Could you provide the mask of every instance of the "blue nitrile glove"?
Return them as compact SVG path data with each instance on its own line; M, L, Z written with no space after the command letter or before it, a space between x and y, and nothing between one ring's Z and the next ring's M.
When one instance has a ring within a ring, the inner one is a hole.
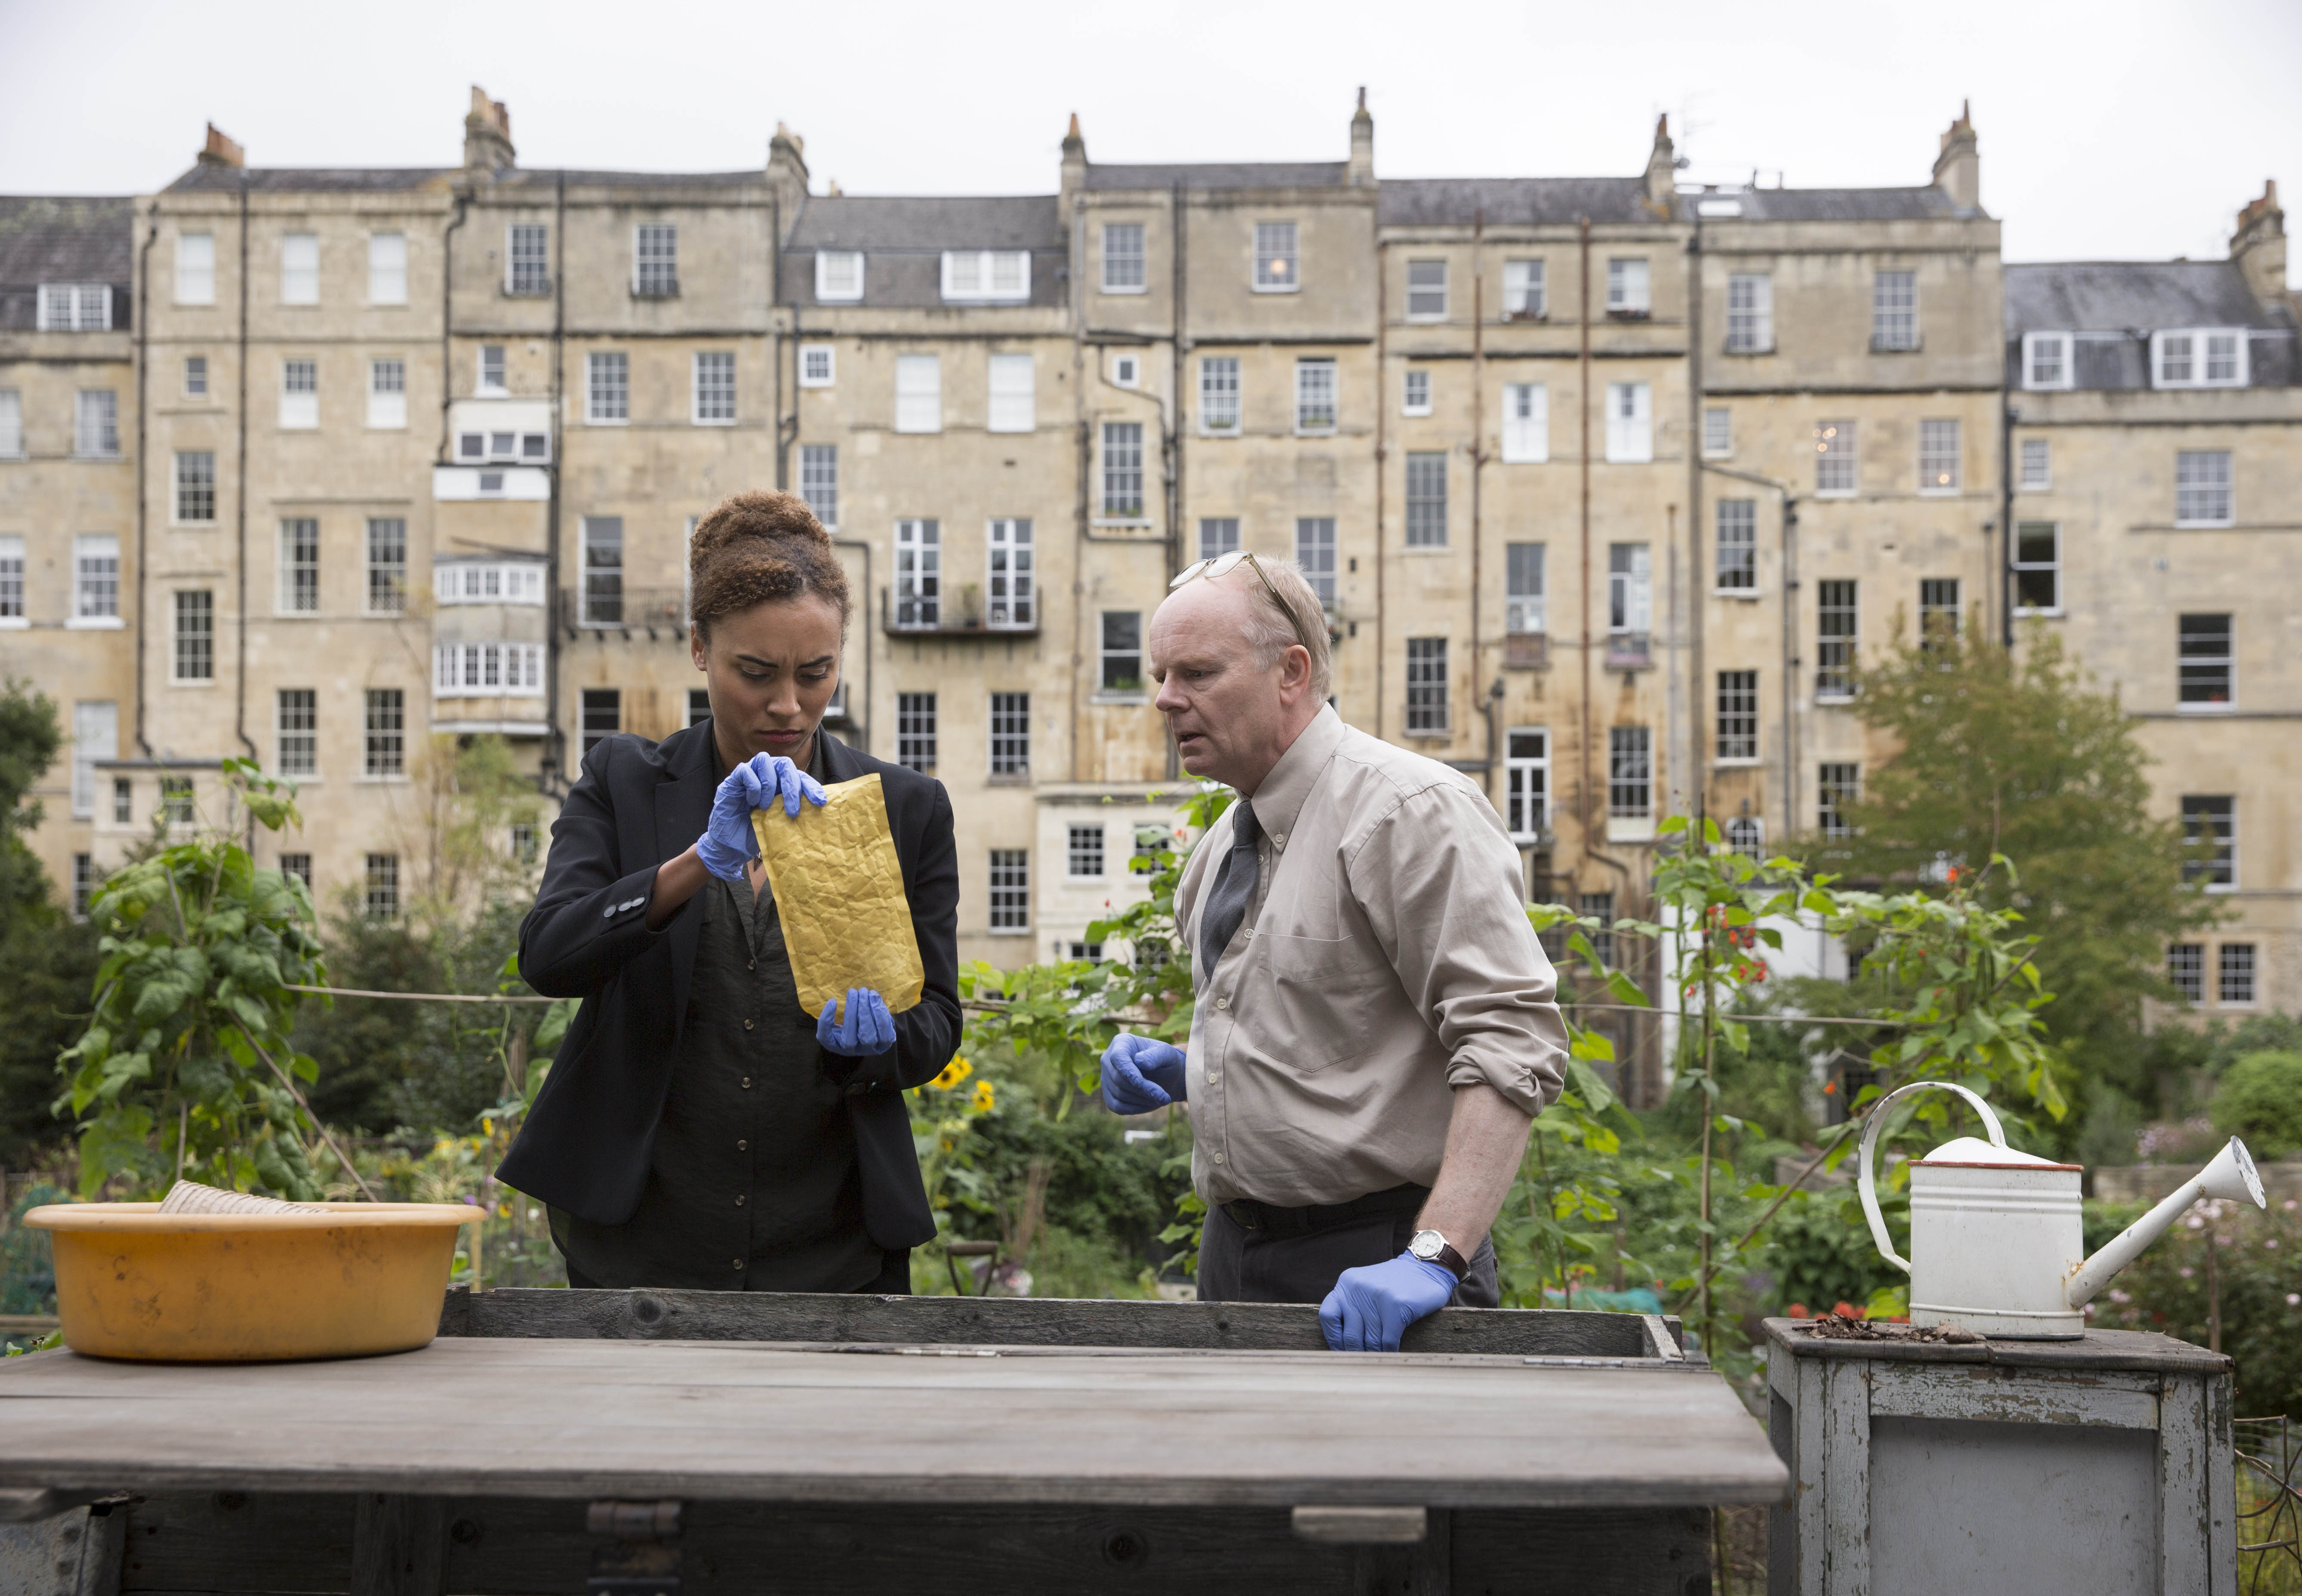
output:
M752 811L782 800L788 818L797 815L802 796L819 807L828 801L823 787L787 759L760 753L732 769L717 790L705 834L696 843L699 858L711 876L731 882L743 881L746 861L760 855L751 820Z
M842 1005L836 1000L827 1002L819 1016L816 1032L819 1044L828 1051L845 1057L868 1057L886 1053L895 1045L895 1033L892 1016L880 993L870 988L850 988L845 996L844 1019L839 1018Z
M1186 1054L1170 1045L1121 1031L1101 1056L1103 1092L1107 1107L1120 1114L1140 1114L1186 1098Z
M1446 1268L1404 1252L1393 1260L1344 1271L1320 1306L1320 1323L1330 1349L1397 1351L1406 1328L1446 1305L1458 1287L1457 1278Z

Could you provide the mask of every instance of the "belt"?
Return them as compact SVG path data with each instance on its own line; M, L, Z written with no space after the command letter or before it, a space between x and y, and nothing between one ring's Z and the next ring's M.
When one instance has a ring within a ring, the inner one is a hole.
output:
M1418 1212L1431 1194L1431 1188L1409 1183L1365 1195L1340 1204L1287 1207L1248 1199L1236 1199L1221 1205L1223 1212L1244 1230L1275 1235L1302 1235L1316 1232L1364 1217Z

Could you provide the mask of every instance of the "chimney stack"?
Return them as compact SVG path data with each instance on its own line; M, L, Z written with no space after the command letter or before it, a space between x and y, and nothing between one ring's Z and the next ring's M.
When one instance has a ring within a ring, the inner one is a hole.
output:
M1350 123L1350 151L1347 177L1348 183L1354 187L1373 187L1374 182L1374 120L1367 107L1365 87L1358 88L1357 105Z
M787 229L796 217L809 192L810 174L804 157L804 139L789 131L784 123L779 121L769 144L766 172L769 186L777 200L782 226Z
M197 156L197 164L244 169L245 153L242 147L218 130L212 122L206 124L206 142Z
M1659 115L1653 143L1644 175L1645 197L1649 206L1659 214L1668 216L1675 195L1676 163L1674 143L1668 131L1668 114Z
M1076 197L1085 188L1088 161L1078 113L1074 111L1071 113L1068 130L1061 146L1059 195L1059 213L1067 217L1071 214Z
M2263 195L2242 208L2230 246L2231 259L2240 266L2250 290L2265 307L2286 304L2288 254L2282 216L2274 180L2267 180Z
M1945 191L1955 207L1963 212L1979 211L1979 143L1970 120L1970 102L1962 101L1961 115L1941 137L1940 151L1933 169L1933 184Z
M472 88L472 104L465 123L464 167L468 171L491 172L514 165L515 153L509 132L508 110L502 103L490 99L478 85Z

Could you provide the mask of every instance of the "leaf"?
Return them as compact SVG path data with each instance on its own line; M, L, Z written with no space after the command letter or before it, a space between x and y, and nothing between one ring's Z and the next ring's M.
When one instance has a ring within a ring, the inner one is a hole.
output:
M1565 1065L1566 1079L1593 1113L1603 1113L1617 1101L1616 1096L1582 1055L1570 1054Z

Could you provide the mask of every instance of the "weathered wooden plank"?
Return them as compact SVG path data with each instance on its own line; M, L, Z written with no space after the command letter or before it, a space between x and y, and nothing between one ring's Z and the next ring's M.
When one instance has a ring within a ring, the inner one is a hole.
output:
M1890 1364L1871 1365L1869 1413L1874 1416L1969 1420L2155 1430L2159 1423L2159 1376L2121 1372L2021 1370L1973 1365L1949 1367Z
M1819 1538L1823 1554L1822 1578L1813 1588L1818 1596L1869 1596L1870 1580L1869 1538L1870 1442L1869 1366L1861 1364L1826 1363L1823 1366L1820 1396L1821 1438L1817 1456L1821 1475L1816 1494L1825 1514Z
M1935 1343L1835 1340L1815 1336L1811 1320L1769 1319L1762 1322L1769 1341L1799 1358L1878 1363L1945 1363L2213 1375L2229 1372L2234 1365L2231 1357L2155 1332L2088 1330L2081 1339L2070 1340L1988 1340L1972 1343Z
M349 1596L443 1596L446 1536L445 1503L437 1496L364 1492L356 1499Z
M503 1289L478 1294L451 1291L443 1308L441 1334L458 1337L752 1340L821 1343L909 1343L1247 1350L1325 1350L1315 1306L1305 1305L988 1298L914 1298L656 1289L619 1291ZM1657 1357L1640 1315L1562 1310L1494 1310L1448 1308L1412 1326L1402 1341L1403 1352ZM1676 1316L1662 1318L1675 1346L1684 1347L1684 1330Z
M752 1344L467 1339L390 1357L280 1365L141 1365L45 1353L0 1365L10 1445L0 1457L0 1486L101 1484L108 1489L338 1490L404 1493L828 1501L1147 1503L1185 1506L1404 1505L1482 1507L1708 1505L1777 1499L1786 1475L1729 1388L1709 1371L1525 1365L1519 1359L1216 1353L1193 1357L844 1356Z
M1357 1550L1352 1589L1355 1596L1451 1596L1451 1515L1443 1509L1427 1512L1424 1535L1416 1541L1401 1544L1361 1545Z
M2209 1543L2215 1532L2231 1536L2235 1517L2227 1517L2217 1526L2212 1499L2206 1382L2196 1380L2171 1380L2162 1399L2158 1482L2161 1496L2159 1513L2160 1589L2167 1592L2217 1592L2232 1589L2232 1584L2214 1586Z
M1034 1508L1030 1507L892 1508L870 1504L784 1505L694 1502L682 1513L683 1596L757 1592L767 1579L782 1596L1002 1596L1141 1592L1143 1596L1339 1596L1360 1587L1362 1558L1357 1549L1302 1541L1281 1508ZM1683 1508L1651 1512L1573 1510L1441 1514L1449 1583L1431 1583L1432 1557L1422 1558L1423 1590L1480 1596L1685 1596L1707 1570L1707 1512ZM129 1591L298 1593L344 1591L349 1572L346 1533L354 1511L349 1497L256 1498L227 1511L206 1492L151 1499L155 1518L172 1527L150 1537ZM445 1587L450 1596L561 1596L583 1590L596 1540L584 1533L583 1503L474 1498L449 1505Z

